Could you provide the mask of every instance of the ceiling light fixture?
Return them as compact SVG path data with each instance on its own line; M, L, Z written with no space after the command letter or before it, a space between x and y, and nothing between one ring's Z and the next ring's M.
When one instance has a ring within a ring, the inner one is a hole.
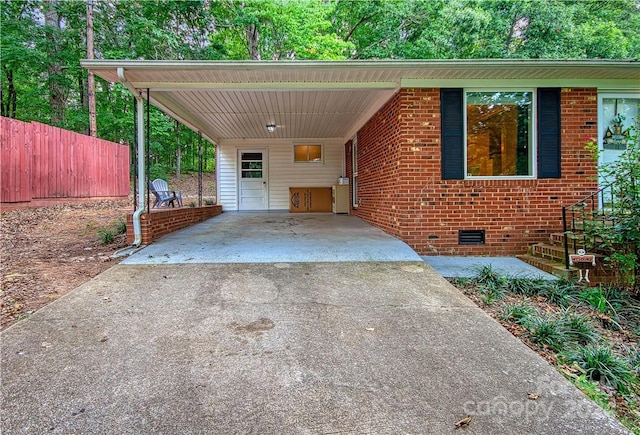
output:
M276 125L272 124L268 124L267 126L266 124L266 128L269 133L273 133L276 129Z

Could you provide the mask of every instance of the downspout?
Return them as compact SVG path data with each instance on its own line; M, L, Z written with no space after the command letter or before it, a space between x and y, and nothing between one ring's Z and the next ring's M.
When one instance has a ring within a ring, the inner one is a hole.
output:
M134 247L138 247L142 244L142 239L140 217L145 209L145 189L146 171L144 155L145 154L144 119L144 101L140 95L127 80L125 75L124 68L117 68L118 77L124 86L133 94L136 99L137 133L137 152L138 174L138 201L137 208L133 214L133 224L134 240L132 244Z

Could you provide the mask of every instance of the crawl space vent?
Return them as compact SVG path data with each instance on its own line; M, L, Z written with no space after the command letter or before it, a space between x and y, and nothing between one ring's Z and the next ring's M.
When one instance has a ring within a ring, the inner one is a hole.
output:
M485 244L485 230L458 230L458 244L463 245L476 245Z

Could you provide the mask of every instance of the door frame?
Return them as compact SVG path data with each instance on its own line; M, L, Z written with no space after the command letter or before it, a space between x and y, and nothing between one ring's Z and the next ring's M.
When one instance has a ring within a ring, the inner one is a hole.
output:
M238 147L236 150L236 168L237 166L236 175L237 186L236 193L236 209L241 212L240 205L242 175L241 177L242 169L242 161L241 156L243 152L260 152L263 156L263 166L264 204L264 209L258 209L255 211L265 211L269 210L269 199L268 158L268 147L261 148L255 147L242 148Z

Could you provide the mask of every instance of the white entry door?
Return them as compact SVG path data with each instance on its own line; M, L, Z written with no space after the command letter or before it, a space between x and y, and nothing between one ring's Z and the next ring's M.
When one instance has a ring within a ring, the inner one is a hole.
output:
M238 176L238 210L267 210L267 155L265 149L252 150L238 150L238 165L239 169Z

